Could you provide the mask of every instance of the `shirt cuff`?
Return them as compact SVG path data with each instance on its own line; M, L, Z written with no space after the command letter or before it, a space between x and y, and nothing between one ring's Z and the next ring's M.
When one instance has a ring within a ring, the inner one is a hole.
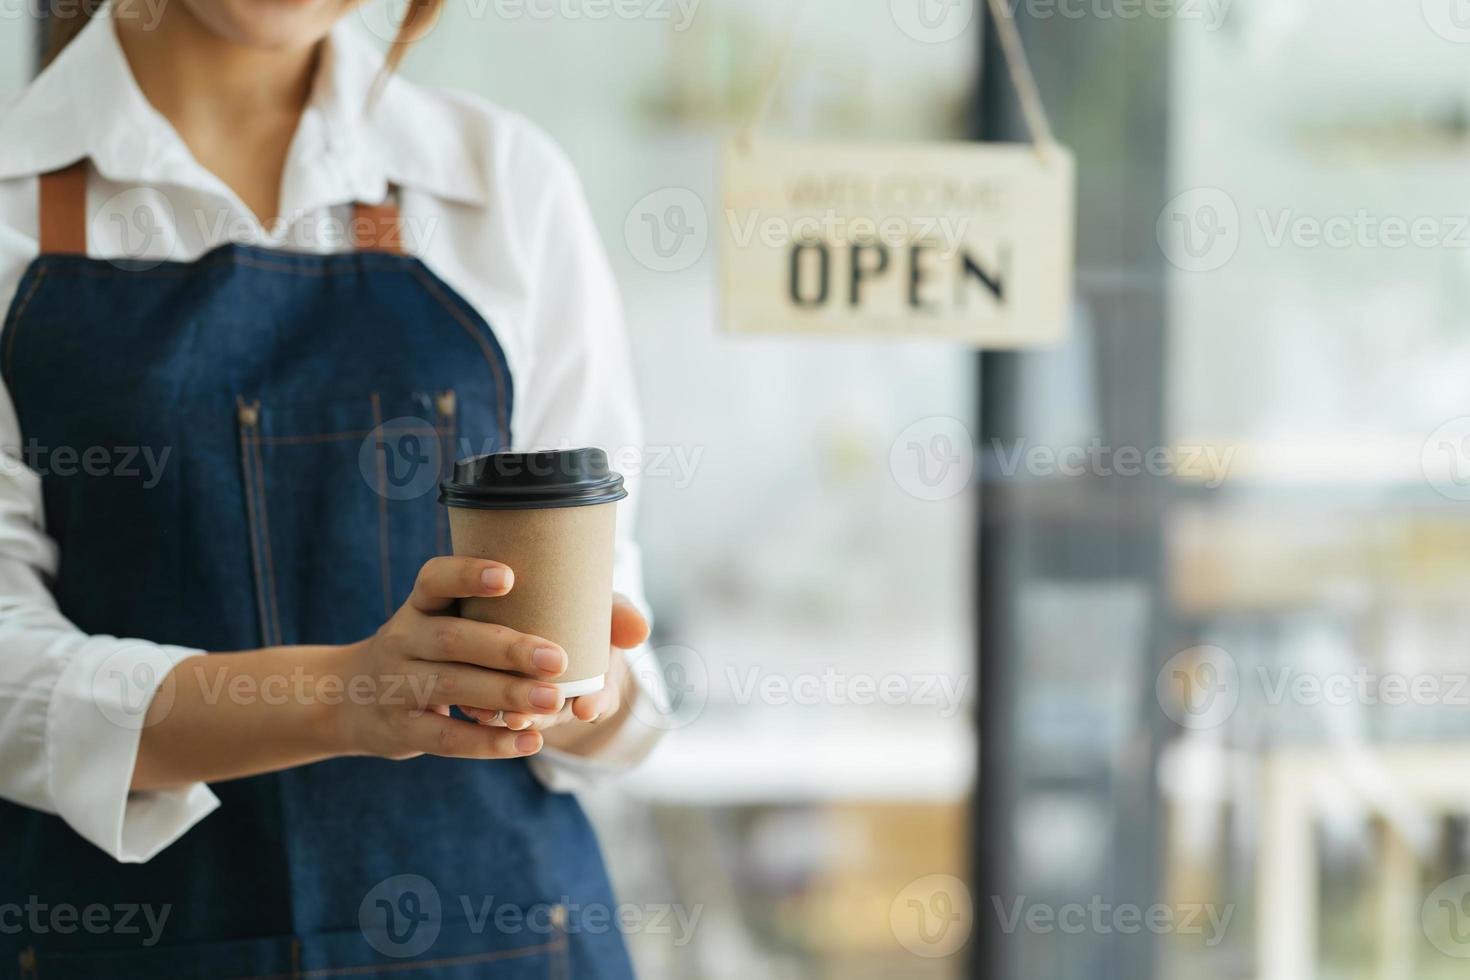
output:
M96 638L82 647L61 674L50 696L46 721L47 780L49 793L60 816L79 834L119 862L140 863L150 859L220 805L216 797L203 782L169 792L129 793L145 716L156 699L165 710L172 702L175 687L169 673L180 661L202 651L131 641L96 642Z
M532 772L548 790L565 793L585 791L627 772L643 761L654 749L664 732L657 722L662 717L656 706L662 703L662 677L657 671L631 670L635 683L620 711L619 727L608 740L600 744L594 755L584 755L553 748L544 748L528 760ZM625 651L630 663L641 656L652 656L652 651L644 649Z

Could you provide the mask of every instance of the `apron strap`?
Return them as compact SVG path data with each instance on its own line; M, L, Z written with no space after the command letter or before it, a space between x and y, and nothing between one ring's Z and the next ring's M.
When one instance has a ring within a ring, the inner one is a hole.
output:
M398 206L392 193L382 204L372 205L354 202L351 228L353 247L359 251L404 255Z
M87 250L87 216L86 211L87 161L83 159L65 168L43 174L39 178L39 237L41 254L85 255ZM353 206L351 234L354 248L358 250L399 254L404 254L397 203L391 197L382 204L370 205L356 202Z
M65 168L39 175L39 238L41 254L60 254L85 255L87 248L87 216L86 212L87 160L82 159Z

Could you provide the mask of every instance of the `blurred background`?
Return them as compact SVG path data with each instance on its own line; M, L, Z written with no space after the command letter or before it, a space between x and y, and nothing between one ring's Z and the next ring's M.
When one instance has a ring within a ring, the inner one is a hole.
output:
M719 149L749 113L790 25L791 0L457 1L407 60L409 77L474 91L535 118L577 163L626 298L649 443L641 517L658 660L673 697L649 722L670 731L636 775L588 798L624 900L677 908L693 927L634 929L629 943L645 977L1382 980L1465 976L1470 966L1470 365L1470 6L1455 0L1004 0L1018 21L1058 136L1079 160L1078 264L1072 339L1044 352L984 353L941 344L737 337L722 333L718 315ZM795 137L1014 141L1025 135L984 4L964 0L810 0L764 132ZM15 93L34 69L37 27L31 6L9 5L0 20L0 97ZM650 235L701 208L705 227L668 255ZM383 38L399 8L368 6L360 28ZM1086 458L1080 472L1045 466L1046 452ZM974 478L933 482L957 463Z
M944 977L964 974L961 928L947 931L950 950L925 945L899 893L923 875L967 876L967 809L975 774L974 496L961 492L935 503L913 496L890 470L890 451L902 431L925 418L956 419L974 428L976 355L953 347L729 336L719 323L720 159L724 144L747 119L791 23L792 3L733 0L629 3L630 17L592 17L597 4L529 3L523 16L475 12L452 0L446 17L405 67L413 78L475 91L535 118L566 148L578 166L624 295L644 408L646 455L640 533L666 683L675 691L664 742L640 771L586 802L593 811L622 900L671 904L699 918L688 935L635 932L628 937L642 975L651 978ZM884 2L823 1L806 6L764 134L845 139L963 138L971 124L980 58L978 13L954 40L936 44L907 37ZM897 941L889 918L897 901L906 942L934 958L916 956ZM707 233L674 239L685 210ZM648 223L680 246L672 256L659 253Z

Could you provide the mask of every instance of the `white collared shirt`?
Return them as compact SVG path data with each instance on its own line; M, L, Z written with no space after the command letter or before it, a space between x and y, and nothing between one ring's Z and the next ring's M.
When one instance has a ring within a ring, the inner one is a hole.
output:
M8 309L24 270L38 253L37 175L90 158L88 248L93 257L190 261L228 240L305 251L342 251L353 202L380 203L397 187L405 245L493 324L515 377L513 414L516 448L601 446L613 453L637 448L641 437L619 295L572 166L548 137L522 117L469 96L426 90L394 77L370 109L368 97L383 56L344 23L326 43L314 91L289 151L281 191L281 221L267 230L224 183L197 163L180 137L139 91L107 16L101 13L0 118L0 297ZM170 793L128 793L146 703L99 702L100 688L91 682L103 664L130 677L129 665L170 665L199 651L82 633L61 615L43 580L57 571L57 548L45 532L40 476L21 462L25 441L9 394L0 392L0 568L0 797L61 816L84 837L120 861L145 861L220 804L204 783ZM592 761L546 750L531 763L544 782L556 789L573 789L590 777L630 765L647 752L654 730L630 723L619 741ZM628 474L632 495L620 510L615 588L643 606L638 554L630 531L637 482ZM140 207L153 221L137 222Z

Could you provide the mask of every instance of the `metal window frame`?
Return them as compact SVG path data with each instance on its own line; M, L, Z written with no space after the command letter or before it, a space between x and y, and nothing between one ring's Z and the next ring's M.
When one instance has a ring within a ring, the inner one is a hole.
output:
M975 920L968 965L970 977L1015 980L1065 980L1075 974L1036 973L1024 960L1017 935L1005 932L993 901L1018 898L1023 884L1016 861L1017 811L1029 784L1020 743L1020 601L1028 581L1105 582L1124 580L1142 586L1149 598L1149 620L1135 684L1148 686L1137 717L1126 720L1138 749L1124 771L1109 772L1103 790L1112 818L1111 863L1099 890L1106 900L1149 906L1160 892L1162 838L1156 775L1159 752L1171 726L1153 702L1153 679L1174 636L1164 580L1164 534L1173 488L1166 479L1087 477L1040 488L989 477L982 466L974 548L978 675L978 777L971 810L971 867ZM1094 322L1091 375L1098 391L1097 436L1113 446L1166 447L1166 265L1155 237L1155 223L1167 197L1169 152L1169 21L1157 18L1123 19L1038 17L1023 3L1012 8L1059 139L1073 147L1079 161L1077 297ZM977 441L980 449L1023 436L1022 367L1047 352L986 352L978 355ZM1026 139L1016 99L988 13L981 34L981 65L970 130L974 138L991 142ZM1143 980L1158 974L1156 939L1144 934L1089 936L1088 980Z

